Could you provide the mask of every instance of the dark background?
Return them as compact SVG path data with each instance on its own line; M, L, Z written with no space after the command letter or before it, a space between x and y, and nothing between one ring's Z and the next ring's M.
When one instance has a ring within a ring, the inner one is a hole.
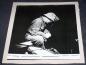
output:
M25 2L23 1L28 2L35 2L39 1L44 2L44 0L0 0L0 63L1 63L4 49L5 42L7 31L8 26L11 12L12 4L14 2ZM84 46L85 56L86 57L86 50L85 52L86 46L86 29L85 31L86 25L86 21L85 23L86 19L86 0L79 0L79 5L80 3L79 8L80 6L80 12L81 24L82 32L83 42ZM64 1L62 0L45 0L50 2L54 1L58 1L56 2L60 1ZM66 1L76 1L74 0L63 0ZM78 64L79 65L86 65L84 64ZM73 65L71 64L69 64L67 65ZM74 65L78 65L77 64L73 64ZM4 64L3 63L3 65L4 65ZM86 59L86 58L85 58L85 59Z
M68 54L79 53L78 44L79 43L74 40L77 39L77 31L76 22L75 7L74 5L64 5L56 6L50 5L52 6L46 5L48 6L28 6L30 7L26 6L18 6L17 8L15 17L13 30L12 35L10 46L9 53L23 53L25 49L26 48L23 48L21 49L16 46L17 45L20 43L24 42L25 40L25 35L27 30L31 24L32 20L33 20L39 17L48 12L54 12L60 19L59 21L55 21L57 22L55 23L48 24L46 28L50 31L51 35L52 35L51 38L49 38L45 44L46 48L54 48L58 50L60 52L58 53L65 54L63 53Z

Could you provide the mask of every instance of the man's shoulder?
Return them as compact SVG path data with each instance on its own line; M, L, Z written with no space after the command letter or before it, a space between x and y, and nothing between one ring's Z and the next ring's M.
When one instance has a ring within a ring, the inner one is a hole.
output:
M42 18L40 17L35 19L34 18L33 22L42 22Z

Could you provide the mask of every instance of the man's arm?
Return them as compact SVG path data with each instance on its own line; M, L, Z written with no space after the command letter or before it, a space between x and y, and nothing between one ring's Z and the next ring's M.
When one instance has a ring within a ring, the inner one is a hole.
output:
M40 31L36 31L36 35L39 35L44 37L45 39L46 37L46 36L44 32Z
M44 38L48 38L51 37L51 33L46 29L43 31L45 32L39 31L35 34L43 36Z

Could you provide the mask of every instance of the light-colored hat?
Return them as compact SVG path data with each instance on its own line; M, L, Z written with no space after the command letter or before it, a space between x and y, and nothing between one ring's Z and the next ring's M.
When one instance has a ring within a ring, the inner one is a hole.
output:
M53 21L58 21L59 19L60 18L53 13L54 12L50 12L45 14L44 15Z

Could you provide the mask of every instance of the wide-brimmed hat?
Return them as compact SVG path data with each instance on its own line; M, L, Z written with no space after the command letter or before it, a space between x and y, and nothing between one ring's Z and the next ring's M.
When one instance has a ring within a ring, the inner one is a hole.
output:
M43 15L45 16L52 20L53 21L58 21L59 19L60 18L53 13L54 12L50 12Z

